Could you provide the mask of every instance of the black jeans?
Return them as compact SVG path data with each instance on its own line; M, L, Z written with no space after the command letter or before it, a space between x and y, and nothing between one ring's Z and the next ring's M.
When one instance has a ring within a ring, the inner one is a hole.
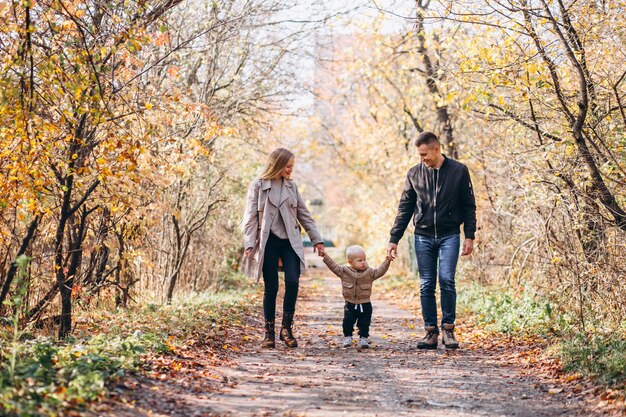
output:
M358 334L361 337L369 338L369 329L371 322L372 312L373 310L371 302L356 305L345 301L343 324L343 332L344 336L352 336L355 322L359 330Z
M299 287L300 265L300 258L292 247L288 239L281 239L270 233L265 249L263 267L264 291L263 306L265 319L268 321L274 321L276 313L276 301L279 283L278 280L279 259L281 259L283 267L285 283L285 291L283 303L283 312L295 312L296 303Z

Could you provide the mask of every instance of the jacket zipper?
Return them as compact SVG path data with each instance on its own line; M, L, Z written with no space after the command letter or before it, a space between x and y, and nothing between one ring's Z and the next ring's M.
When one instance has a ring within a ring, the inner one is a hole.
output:
M437 239L437 193L438 187L439 173L439 169L435 169L435 176L436 182L435 180L434 197L434 223L435 235L435 239Z

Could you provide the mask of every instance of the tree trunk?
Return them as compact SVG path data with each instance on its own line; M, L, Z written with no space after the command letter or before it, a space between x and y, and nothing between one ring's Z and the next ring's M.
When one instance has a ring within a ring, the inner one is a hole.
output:
M423 12L428 6L429 1L424 2L416 0L417 7L415 23L418 42L418 51L422 57L425 69L423 73L426 80L427 87L435 103L437 118L436 126L434 130L441 140L444 145L442 151L454 159L458 159L458 148L454 141L453 129L447 104L439 104L445 102L437 82L441 76L437 72L437 65L432 61L426 44Z
M61 217L57 229L55 243L55 262L56 280L60 291L61 299L61 315L58 333L58 338L63 339L68 335L71 329L71 288L67 288L66 277L63 266L63 253L64 233L67 221L66 215L67 211L62 208ZM69 189L68 191L64 194L69 194Z
M3 304L6 298L13 280L17 271L17 266L16 261L12 262L8 272L0 294L0 313L4 312ZM25 253L37 227L38 223L40 219L40 216L36 216L32 221L29 227L15 258L17 258Z

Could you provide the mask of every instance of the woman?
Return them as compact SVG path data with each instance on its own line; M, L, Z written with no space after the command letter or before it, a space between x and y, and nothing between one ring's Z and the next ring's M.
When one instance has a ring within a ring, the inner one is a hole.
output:
M319 255L323 257L324 249L322 238L294 182L290 178L295 162L295 155L285 148L276 148L269 156L264 171L249 187L246 208L243 221L245 250L244 254L243 271L250 277L258 280L262 271L264 283L264 292L263 305L265 321L265 337L261 347L270 348L275 347L275 333L274 329L278 279L279 260L281 259L285 278L285 291L283 303L283 314L280 338L289 347L297 347L297 342L292 333L292 326L299 286L299 276L304 267L304 250L300 233L301 225L306 231Z

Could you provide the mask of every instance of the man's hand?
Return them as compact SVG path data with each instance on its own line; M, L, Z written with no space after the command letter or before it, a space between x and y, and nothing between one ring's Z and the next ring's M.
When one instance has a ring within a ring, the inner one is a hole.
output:
M323 257L324 255L324 247L323 243L319 243L315 245L314 246L314 253L317 252L320 257Z
M247 248L244 253L244 257L249 257L251 254L253 250L253 248Z
M470 255L473 251L473 239L466 238L463 243L463 246L461 255L463 256Z
M391 259L392 261L397 255L397 244L389 242L387 249L387 257Z

